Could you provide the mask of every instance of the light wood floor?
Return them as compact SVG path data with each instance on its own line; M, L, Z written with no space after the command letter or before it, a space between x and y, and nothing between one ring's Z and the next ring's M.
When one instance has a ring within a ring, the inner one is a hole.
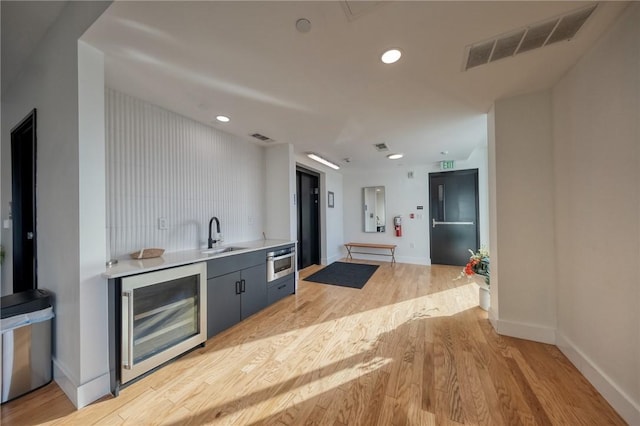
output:
M555 347L497 335L488 322L486 313L477 307L477 286L464 280L453 281L460 268L380 263L380 268L362 290L299 281L299 293L285 299L208 341L206 345L121 391L119 398L107 397L77 412L55 383L2 406L2 425L62 424L67 425L111 424L143 425L152 424L179 425L219 424L232 425L274 424L295 425L451 425L460 424L515 425L521 424L588 425L624 424L625 423ZM303 278L319 269L316 265L301 272Z

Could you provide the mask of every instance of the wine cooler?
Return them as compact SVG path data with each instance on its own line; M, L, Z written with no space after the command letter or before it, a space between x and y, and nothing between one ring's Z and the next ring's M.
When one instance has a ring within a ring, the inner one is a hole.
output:
M122 278L121 287L121 351L120 382L124 384L206 341L206 263L197 263L188 265Z

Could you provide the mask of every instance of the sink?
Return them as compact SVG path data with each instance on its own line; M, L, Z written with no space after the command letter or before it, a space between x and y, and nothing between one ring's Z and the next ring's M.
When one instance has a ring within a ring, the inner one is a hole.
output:
M217 247L219 248L215 248L207 249L202 251L202 254L211 255L226 253L239 250L243 250L247 248L243 247Z

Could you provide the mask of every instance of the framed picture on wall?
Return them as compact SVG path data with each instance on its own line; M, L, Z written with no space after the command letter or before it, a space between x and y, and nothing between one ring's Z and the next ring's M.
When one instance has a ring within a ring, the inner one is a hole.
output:
M328 207L330 208L334 208L334 193L330 191L328 191Z

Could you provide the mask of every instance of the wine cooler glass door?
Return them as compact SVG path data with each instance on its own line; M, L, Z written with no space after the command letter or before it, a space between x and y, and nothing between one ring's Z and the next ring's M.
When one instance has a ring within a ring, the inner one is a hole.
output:
M203 342L206 335L203 309L203 293L206 289L206 272L186 267L180 267L154 273L145 274L131 278L145 277L148 282L133 283L124 279L122 297L123 305L122 338L122 384Z

